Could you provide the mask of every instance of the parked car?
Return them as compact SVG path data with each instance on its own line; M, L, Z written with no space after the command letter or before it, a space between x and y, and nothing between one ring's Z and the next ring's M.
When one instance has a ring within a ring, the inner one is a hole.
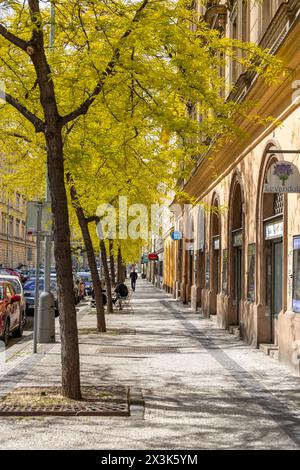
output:
M0 281L9 282L13 285L16 294L21 296L21 300L20 302L22 313L24 316L24 321L26 318L26 301L24 293L23 285L19 277L6 274L1 274L0 272Z
M21 273L17 270L10 268L3 268L3 266L0 270L0 274L4 274L16 276L20 278L21 280L22 278Z
M25 319L22 313L21 302L21 296L15 293L13 284L7 281L0 281L0 338L4 343L6 347L9 340L10 333L17 337L21 337L23 333L24 323Z
M24 293L26 301L26 313L33 316L35 307L35 279L29 279L24 286ZM50 289L54 297L56 315L58 315L58 308L57 291L57 287L56 278L51 277L50 282ZM39 282L39 289L41 293L44 288L44 279L40 277Z
M91 294L92 296L92 280L91 273L89 272L78 272L77 275L81 280L84 284L85 294L90 296Z

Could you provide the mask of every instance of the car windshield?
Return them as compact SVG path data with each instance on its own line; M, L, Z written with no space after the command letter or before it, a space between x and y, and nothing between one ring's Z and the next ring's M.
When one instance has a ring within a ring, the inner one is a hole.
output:
M35 291L35 280L33 279L31 280L26 282L24 286L24 290L29 291ZM55 291L57 287L56 282L54 279L51 279L50 284L50 289L53 291ZM44 279L40 279L39 282L39 289L42 291L44 288Z

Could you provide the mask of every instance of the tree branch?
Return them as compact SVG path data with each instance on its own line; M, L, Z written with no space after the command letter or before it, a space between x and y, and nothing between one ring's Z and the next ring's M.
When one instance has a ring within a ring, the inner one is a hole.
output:
M16 36L5 28L1 23L0 25L0 35L19 48L26 52L27 46L28 45L26 41Z
M106 78L110 76L113 72L116 64L120 56L120 52L122 44L123 44L132 31L133 25L139 21L143 11L146 7L150 0L144 0L140 6L137 10L132 20L130 25L126 31L122 35L117 46L114 50L112 56L105 69L101 74L98 82L96 86L88 98L76 109L70 113L64 116L61 121L63 126L64 125L82 115L86 114L90 107L101 92L103 88Z
M34 114L31 112L24 106L15 98L1 90L0 91L0 98L1 98L6 102L12 106L18 111L34 126L35 130L37 133L44 132L45 130L45 123Z

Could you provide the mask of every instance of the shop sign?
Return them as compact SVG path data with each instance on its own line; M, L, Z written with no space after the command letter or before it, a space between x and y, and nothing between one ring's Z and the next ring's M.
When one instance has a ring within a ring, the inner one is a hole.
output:
M141 264L147 264L149 260L148 258L148 254L144 254L142 255Z
M215 250L219 250L220 248L220 239L219 237L215 237L214 239L213 237L213 249Z
M151 261L158 261L158 257L157 253L149 253L148 256L148 260Z
M298 169L293 163L285 161L280 161L282 162L277 162L272 165L271 166L267 174L266 182L264 188L264 193L300 193L300 174Z
M173 231L172 231L170 235L172 240L174 241L181 240L182 238L182 233L179 231L175 230Z
M268 240L279 238L282 238L283 236L283 221L278 221L274 223L269 223L265 225L265 239Z
M243 245L243 234L241 230L237 232L234 232L233 235L233 246L235 247L239 247Z

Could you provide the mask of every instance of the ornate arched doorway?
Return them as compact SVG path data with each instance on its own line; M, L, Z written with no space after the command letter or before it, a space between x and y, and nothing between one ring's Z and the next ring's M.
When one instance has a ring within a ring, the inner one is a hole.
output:
M244 196L240 174L237 173L234 177L231 190L230 207L229 232L230 259L229 284L230 293L232 300L232 305L234 312L235 324L240 326L241 302L244 297L244 206Z
M260 253L257 277L258 277L258 302L264 306L266 322L264 327L266 330L263 335L266 342L277 344L277 321L279 313L283 310L284 276L284 221L286 200L286 196L282 193L264 193L264 186L267 182L267 177L270 166L279 160L274 149L274 154L270 154L265 160L263 165L260 186L260 191L258 197L258 244Z
M217 296L221 290L221 224L220 209L220 205L218 197L215 194L212 200L211 214L210 241L211 253L210 251L211 261L211 273L210 280L211 278L210 287L211 292L210 313L213 314L217 314Z

